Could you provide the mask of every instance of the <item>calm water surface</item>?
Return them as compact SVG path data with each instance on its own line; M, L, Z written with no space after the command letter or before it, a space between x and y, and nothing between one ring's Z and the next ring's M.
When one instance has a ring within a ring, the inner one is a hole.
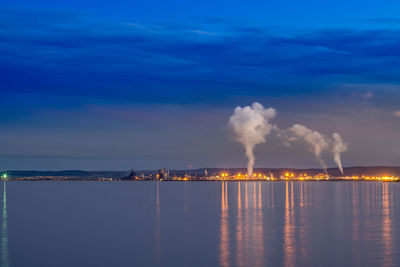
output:
M398 205L400 198L400 183L336 182L23 182L2 182L1 251L1 266L160 266L375 266L400 266L400 210Z

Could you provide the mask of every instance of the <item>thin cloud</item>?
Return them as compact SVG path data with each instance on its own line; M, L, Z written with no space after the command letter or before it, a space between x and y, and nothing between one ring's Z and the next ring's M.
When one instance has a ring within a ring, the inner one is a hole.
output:
M26 10L13 11L0 10L0 22L8 27L2 29L0 44L1 49L0 68L2 83L12 90L29 91L33 88L43 93L55 94L59 92L99 97L119 97L134 96L141 101L150 100L156 95L161 95L169 101L188 101L180 96L189 92L192 96L201 90L202 96L211 99L220 96L241 94L243 88L254 93L261 92L265 95L294 93L293 84L298 88L323 88L332 83L400 83L398 64L400 57L400 30L382 30L366 31L347 29L330 29L280 33L270 28L255 27L236 29L227 21L221 21L218 34L206 39L214 32L206 25L187 25L181 28L121 23L99 19L89 15L75 14L55 15L50 11ZM375 95L367 92L359 98L370 99ZM30 23L21 23L22 18ZM59 17L69 18L60 21Z
M369 91L370 92L366 92L363 96L364 99L369 99L373 98L374 94L373 92Z

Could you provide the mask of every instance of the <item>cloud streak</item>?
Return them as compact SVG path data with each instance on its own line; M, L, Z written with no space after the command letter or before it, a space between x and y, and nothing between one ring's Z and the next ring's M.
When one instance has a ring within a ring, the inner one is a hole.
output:
M330 29L279 34L269 29L252 27L235 28L225 21L221 22L217 33L206 24L177 26L150 26L131 23L105 21L92 16L59 11L55 12L35 10L4 10L0 11L0 29L0 51L3 55L0 59L1 78L9 90L29 91L33 88L40 92L56 94L69 94L107 98L111 96L119 98L137 97L139 101L151 101L159 92L163 100L185 102L180 96L185 93L199 98L198 90L202 90L202 98L211 99L227 93L240 94L245 87L252 94L277 94L296 93L291 89L293 84L306 88L311 84L318 84L321 91L329 83L374 82L398 83L400 77L398 68L400 33L395 30L372 30ZM269 89L265 89L266 81L270 84Z

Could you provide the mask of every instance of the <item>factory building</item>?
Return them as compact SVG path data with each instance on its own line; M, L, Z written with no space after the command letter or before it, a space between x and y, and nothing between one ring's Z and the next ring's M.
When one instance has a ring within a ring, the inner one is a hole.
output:
M166 168L162 168L164 169L159 169L157 172L157 178L160 179L165 179L163 180L169 179L169 170L166 170Z

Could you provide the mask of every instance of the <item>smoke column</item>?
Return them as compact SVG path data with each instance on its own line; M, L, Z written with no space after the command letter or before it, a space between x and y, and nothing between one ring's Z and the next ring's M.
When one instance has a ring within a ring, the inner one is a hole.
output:
M304 126L299 124L294 124L289 130L296 135L297 138L301 138L305 140L310 146L311 151L313 152L316 158L317 158L325 172L326 172L327 166L325 162L321 157L321 153L325 150L329 150L329 144L327 140L323 135L316 131L313 131Z
M274 127L268 122L276 116L276 110L272 108L265 109L261 104L256 102L251 105L253 106L240 107L236 107L233 114L229 120L229 125L232 129L234 133L234 140L240 143L244 146L246 155L248 159L247 171L249 176L251 176L253 172L254 162L255 162L254 149L255 145L265 143L266 137Z
M348 145L349 144L344 143L340 135L341 134L335 133L332 134L333 140L332 147L332 151L334 158L334 160L342 174L343 176L343 169L341 159L341 153L347 151Z

